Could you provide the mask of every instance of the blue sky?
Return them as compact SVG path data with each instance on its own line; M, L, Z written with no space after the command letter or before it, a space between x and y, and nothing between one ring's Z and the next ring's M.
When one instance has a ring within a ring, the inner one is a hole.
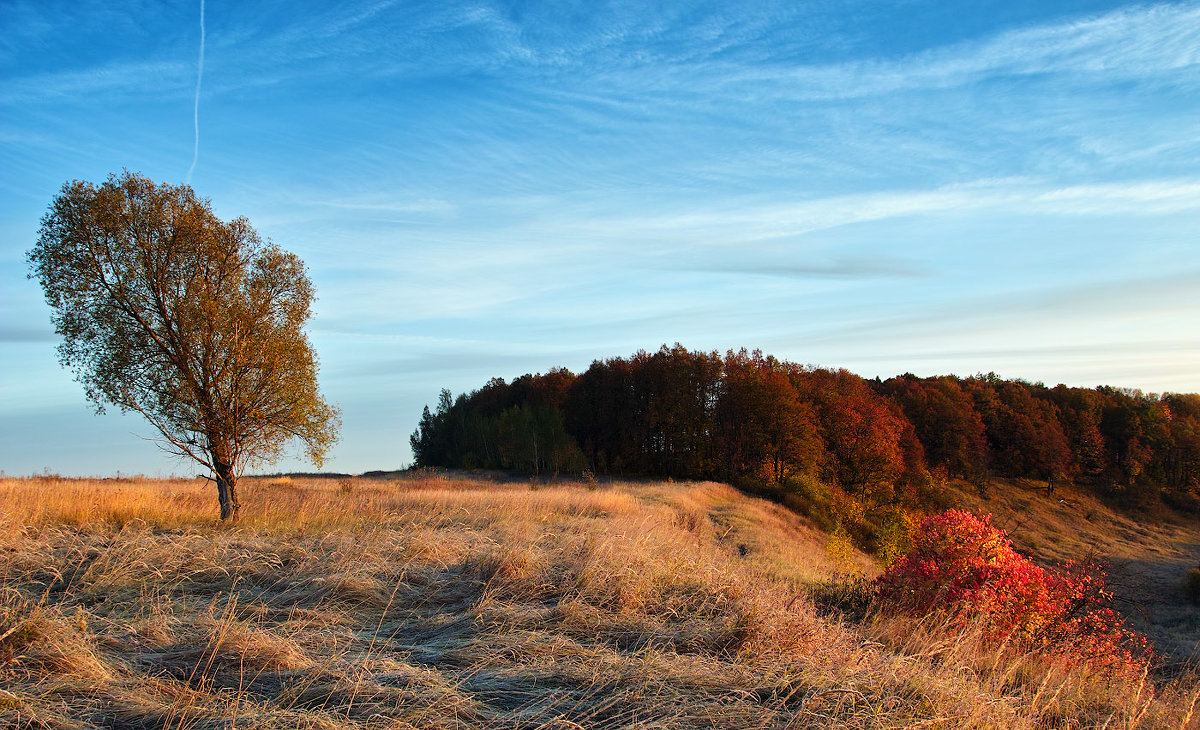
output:
M326 468L351 472L404 465L419 411L444 386L461 393L488 380L565 366L579 373L593 360L678 341L692 349L756 348L798 362L847 368L865 376L986 373L1081 386L1109 384L1154 391L1200 391L1200 3L1033 2L475 3L206 2L174 3L4 1L0 6L0 467L10 473L188 473L190 466L159 454L135 417L93 415L79 386L56 363L50 313L24 261L50 199L68 179L99 181L125 167L171 183L189 181L223 218L246 215L262 234L306 260L320 297L309 333L322 362L321 389L343 409L343 437Z

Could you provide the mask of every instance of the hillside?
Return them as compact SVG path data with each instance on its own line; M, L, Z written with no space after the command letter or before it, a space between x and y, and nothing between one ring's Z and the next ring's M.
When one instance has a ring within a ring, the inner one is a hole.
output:
M790 512L716 483L586 484L470 481L425 472L394 480L271 479L245 482L244 520L234 526L214 524L211 485L200 481L7 479L0 482L0 687L0 724L33 728L102 727L519 728L1050 727L1178 727L1188 724L1196 698L1195 676L1117 679L1046 665L1025 656L981 649L970 635L948 636L935 625L872 620L862 625L829 617L815 607L834 572L873 571L871 559L853 551L829 551L827 536ZM1074 549L1065 537L1054 549Z

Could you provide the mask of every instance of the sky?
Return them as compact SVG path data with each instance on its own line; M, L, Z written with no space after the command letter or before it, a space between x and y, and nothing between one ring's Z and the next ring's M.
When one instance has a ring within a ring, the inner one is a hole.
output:
M305 260L319 296L308 333L321 361L320 389L342 409L342 437L324 468L344 472L399 468L412 461L407 438L441 387L464 393L489 380L559 367L582 373L592 361L677 342L697 350L757 349L798 363L845 368L866 377L981 373L1085 387L1106 384L1158 392L1200 392L1200 3L857 1L452 3L448 2L120 2L0 0L0 468L8 474L191 474L193 466L158 451L139 416L95 415L80 386L58 363L49 310L25 260L50 201L68 180L100 181L126 168L170 184L190 183L224 220L245 215L262 235ZM269 469L308 469L290 456Z

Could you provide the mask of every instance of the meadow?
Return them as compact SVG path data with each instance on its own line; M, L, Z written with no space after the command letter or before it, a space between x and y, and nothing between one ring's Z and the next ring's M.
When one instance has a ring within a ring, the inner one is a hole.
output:
M1149 619L1147 627L1184 638L1167 647L1170 660L1136 675L1104 673L984 642L979 631L949 631L936 620L839 613L878 567L873 558L841 544L787 509L712 482L603 483L495 481L421 471L390 479L246 478L239 522L217 522L213 485L202 480L9 478L0 482L0 723L20 728L624 728L1194 727L1199 687L1184 635ZM1065 495L1047 508L1019 483L1007 483L979 507L996 511L1021 545L1055 558L1095 549L1088 537L1121 534L1129 563L1161 553L1165 562L1180 561L1197 532L1172 524L1153 529L1127 522L1084 495Z

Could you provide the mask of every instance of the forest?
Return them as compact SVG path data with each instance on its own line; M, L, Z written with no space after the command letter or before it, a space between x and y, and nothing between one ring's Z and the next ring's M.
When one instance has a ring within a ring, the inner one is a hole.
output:
M994 375L918 377L908 373L884 380L863 378L851 372L796 364L754 351L699 352L678 345L595 362L581 375L560 368L507 381L496 377L475 391L456 396L444 389L434 409L425 408L411 442L417 466L509 470L532 474L721 480L752 490L787 496L792 504L840 523L878 524L884 512L941 504L940 489L949 479L972 483L983 491L991 478L1025 478L1045 482L1048 491L1068 482L1130 507L1168 506L1191 513L1200 510L1200 394L1148 394L1130 388L1049 386Z

